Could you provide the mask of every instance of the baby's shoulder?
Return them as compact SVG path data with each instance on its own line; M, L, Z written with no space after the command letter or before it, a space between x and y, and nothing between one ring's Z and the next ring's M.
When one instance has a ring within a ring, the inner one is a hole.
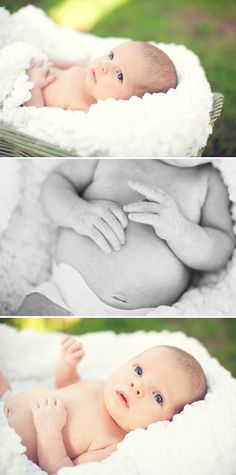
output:
M206 166L206 170L204 171L206 179L207 179L207 185L209 191L212 188L218 188L225 189L226 187L221 173L219 169L215 166L211 164L208 164L203 167L199 167L201 168L205 168Z
M222 175L219 169L215 166L209 164L201 168L206 168L202 172L204 179L206 183L206 192L205 203L213 202L215 207L218 203L228 203L228 191Z
M208 188L214 183L218 183L223 182L220 171L214 166L210 163L202 165L196 167L195 171L198 175L198 179Z
M79 386L77 387L82 387L86 390L90 391L99 392L103 389L104 383L100 381L94 380L90 380L80 379L76 384Z

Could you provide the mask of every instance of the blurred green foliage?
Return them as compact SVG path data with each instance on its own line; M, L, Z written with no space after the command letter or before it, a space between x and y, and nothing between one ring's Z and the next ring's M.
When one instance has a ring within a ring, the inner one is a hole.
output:
M7 323L15 327L20 330L27 327L32 328L37 331L60 331L65 333L78 335L90 332L105 331L114 331L117 333L127 333L139 330L152 331L160 331L164 330L177 331L183 331L188 335L196 338L205 345L209 352L219 360L223 366L227 368L236 378L236 318L90 318L47 318L1 318L0 323Z
M89 28L91 32L100 36L112 36L129 37L135 39L182 43L198 54L205 70L213 91L223 92L225 99L225 103L222 115L215 126L213 135L210 139L204 154L208 156L236 156L236 116L235 112L236 100L236 89L235 85L236 71L235 53L236 39L236 4L235 0L170 0L52 0L39 1L31 2L42 8L55 19L69 26L73 25L79 29L85 30ZM29 2L22 0L7 0L5 6L13 12Z

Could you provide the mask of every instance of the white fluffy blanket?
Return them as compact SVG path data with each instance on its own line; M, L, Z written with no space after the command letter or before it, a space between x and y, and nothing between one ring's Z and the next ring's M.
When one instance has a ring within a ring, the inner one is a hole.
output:
M104 100L91 107L88 113L77 111L66 111L56 108L18 107L29 98L32 84L28 82L25 72L32 58L37 59L42 57L42 51L54 59L63 59L87 62L93 58L105 53L125 39L114 38L102 39L89 34L74 32L56 25L40 10L30 5L11 15L4 8L0 9L0 73L0 120L8 123L20 130L72 151L82 156L196 156L200 147L204 147L212 130L209 121L209 114L212 107L212 95L208 81L196 55L182 45L168 44L158 44L171 58L175 64L179 80L176 90L171 89L167 94L147 94L141 99L133 96L129 101Z
M114 454L103 462L86 464L72 468L65 468L59 471L60 475L116 475L124 473L128 475L154 475L161 473L168 475L234 475L236 463L235 441L236 437L236 381L206 350L196 339L188 337L183 333L159 332L146 333L141 331L131 334L123 334L117 335L112 332L92 333L77 337L84 344L86 355L80 366L81 377L104 380L117 367L129 358L149 347L160 344L169 344L178 346L194 355L202 365L208 381L208 393L205 400L186 406L181 414L175 416L172 422L159 422L151 425L147 430L139 429L126 436ZM59 353L60 334L36 333L27 329L19 333L14 329L1 324L0 339L0 353L1 369L9 378L14 388L19 390L36 386L52 387L55 366ZM43 472L30 462L22 454L23 448L13 430L6 426L0 429L0 475L42 475Z
M2 184L0 190L0 273L0 311L14 311L19 305L23 297L36 286L48 279L51 271L53 245L56 237L56 231L52 224L43 211L40 200L40 185L50 170L58 164L62 159L0 159L0 173ZM201 315L236 315L236 249L226 268L218 272L203 274L193 287L186 291L180 299L171 307L162 306L148 315L183 315ZM236 163L234 159L214 159L213 163L221 172L229 191L229 195L232 202L232 216L236 221ZM236 224L234 230L236 235Z

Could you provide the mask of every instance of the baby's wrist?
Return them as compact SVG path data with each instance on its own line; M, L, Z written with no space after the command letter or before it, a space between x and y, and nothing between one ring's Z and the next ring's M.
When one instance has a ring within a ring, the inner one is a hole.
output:
M70 361L63 357L61 357L59 361L59 363L61 366L65 366L67 369L68 367L71 368L75 369L76 367L76 363L72 361Z
M178 216L178 221L176 225L166 237L166 239L167 243L172 244L183 236L185 227L186 219L181 213Z
M79 223L84 220L84 216L88 215L87 214L87 209L89 205L90 204L86 201L80 198L79 204L77 201L76 203L72 210L70 220L72 229L76 229Z

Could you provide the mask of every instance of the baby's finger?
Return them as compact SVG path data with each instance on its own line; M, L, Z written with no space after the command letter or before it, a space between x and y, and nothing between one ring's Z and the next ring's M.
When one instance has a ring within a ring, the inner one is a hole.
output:
M55 76L50 76L52 75L44 77L42 81L42 85L41 87L43 88L50 84L51 83L55 80Z
M73 352L72 357L72 359L82 359L84 356L84 352L83 350L80 350Z
M34 412L38 410L38 404L39 403L35 402L31 404L30 407L32 412Z
M48 398L47 405L51 408L55 407L56 402L54 401L57 401L53 398Z
M103 219L99 219L96 223L96 229L98 229L106 239L113 249L117 251L120 250L121 246L121 244L117 236L113 230Z
M110 229L114 232L117 237L119 241L119 249L120 247L120 243L122 243L122 245L125 241L125 236L124 232L123 227L120 222L115 216L112 212L108 211L104 216L103 219L108 225Z
M155 227L157 224L157 215L146 213L129 213L128 216L128 218L132 221L140 223L145 224L151 225Z
M54 405L58 407L64 407L64 404L61 398L56 398L54 401Z
M47 80L47 84L52 83L55 79L55 75L51 74L47 76L46 79Z
M118 207L114 205L110 205L109 207L111 211L116 217L119 221L124 229L126 228L128 224L128 220L126 215L121 208Z
M62 338L61 343L62 346L64 343L67 343L65 342L71 338L70 335L66 335Z
M73 353L73 352L79 350L79 352L82 348L82 344L76 341L75 340L69 348L69 351Z
M51 67L50 63L44 63L42 67L42 71L46 73L48 70L49 72L50 67Z
M104 252L109 253L111 252L111 248L110 246L100 231L93 226L88 235Z
M43 398L37 401L38 408L41 408L47 405L48 401L47 398Z
M63 349L67 349L66 350L70 348L75 342L74 338L72 337L68 337L63 344Z
M145 196L148 200L161 203L166 197L166 193L161 189L157 188L153 188L143 184L129 180L128 183L129 187L132 189Z
M147 213L152 213L156 214L160 212L160 204L147 201L143 201L139 202L131 203L129 204L124 206L123 209L127 212Z

